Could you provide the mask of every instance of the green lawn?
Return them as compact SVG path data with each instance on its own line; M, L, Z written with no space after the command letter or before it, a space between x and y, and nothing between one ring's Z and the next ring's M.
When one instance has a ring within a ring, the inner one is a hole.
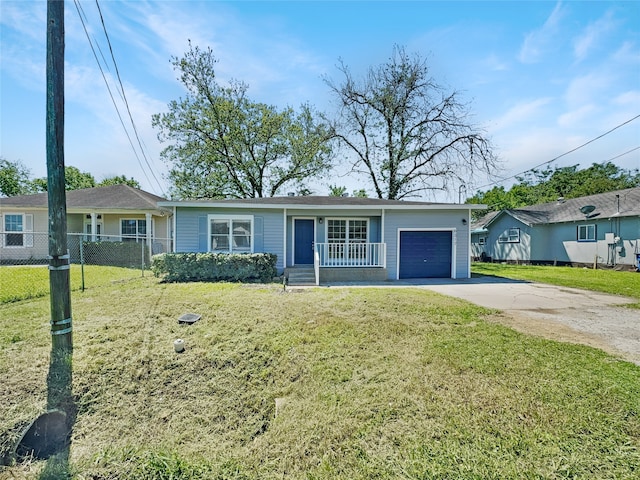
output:
M43 462L28 462L0 470L8 478L65 478L65 472L78 479L483 479L636 479L640 468L640 368L592 348L529 337L485 319L491 312L462 301L418 289L322 288L284 292L280 285L164 284L147 277L72 294L74 326L73 391L77 413L69 455ZM50 345L48 299L42 298L0 305L0 446L5 452L19 429L45 409ZM190 312L203 314L200 322L190 326L178 325L177 317ZM175 354L173 340L183 337L187 351Z
M640 300L640 273L636 272L566 267L523 265L515 265L492 263L481 263L477 262L472 264L472 273L475 274L496 276L514 279L534 281L556 285L590 290L633 298ZM635 306L640 308L640 302Z
M49 271L46 265L32 266L0 266L0 304L40 297L49 295ZM131 269L127 268L85 265L84 269L85 283L85 288L90 288L107 285L113 282L142 276L140 269ZM71 290L78 290L82 289L82 273L80 265L71 265Z

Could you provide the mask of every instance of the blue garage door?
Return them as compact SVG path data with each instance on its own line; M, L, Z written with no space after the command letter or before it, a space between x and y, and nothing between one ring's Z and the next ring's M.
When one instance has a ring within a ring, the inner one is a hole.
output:
M399 278L451 278L452 247L452 232L448 231L400 231L400 237Z

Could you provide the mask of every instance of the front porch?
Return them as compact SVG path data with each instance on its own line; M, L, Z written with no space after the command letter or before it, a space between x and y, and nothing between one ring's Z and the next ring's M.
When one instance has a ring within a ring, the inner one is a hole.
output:
M348 267L386 267L386 243L369 243L365 242L339 243L333 243L316 243L314 247L315 252L314 259L314 264L317 264L320 268L331 267L341 268Z
M386 257L386 244L362 242L346 243L330 242L332 243L315 243L313 247L313 265L298 265L286 269L285 274L290 285L316 285L341 282L378 282L387 280Z
M388 280L386 268L335 267L324 267L318 269L318 275L316 275L316 269L311 266L297 266L285 268L285 276L287 279L287 284L291 286L307 286L322 285L351 282L366 283L377 283L384 282Z

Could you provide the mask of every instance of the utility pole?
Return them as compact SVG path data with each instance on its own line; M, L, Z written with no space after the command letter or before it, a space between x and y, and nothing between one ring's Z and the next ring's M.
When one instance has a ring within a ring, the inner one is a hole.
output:
M46 75L47 89L46 112L46 144L49 226L49 267L52 345L49 385L49 408L62 407L70 390L71 372L72 331L70 287L70 258L68 248L64 156L64 0L47 0L47 46Z
M76 410L72 394L72 334L70 287L70 260L68 252L64 160L64 0L47 0L46 91L46 143L49 233L49 267L52 345L47 383L48 388L47 407L48 411L39 416L25 431L15 448L17 455L30 455L41 460L63 451L62 462L55 461L57 471L66 478L71 478L68 466L71 427L75 421Z

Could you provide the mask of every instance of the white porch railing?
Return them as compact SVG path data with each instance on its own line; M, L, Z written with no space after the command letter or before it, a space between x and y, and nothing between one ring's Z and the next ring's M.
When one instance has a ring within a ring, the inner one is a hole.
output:
M317 263L318 267L386 267L386 243L316 243L315 248Z

